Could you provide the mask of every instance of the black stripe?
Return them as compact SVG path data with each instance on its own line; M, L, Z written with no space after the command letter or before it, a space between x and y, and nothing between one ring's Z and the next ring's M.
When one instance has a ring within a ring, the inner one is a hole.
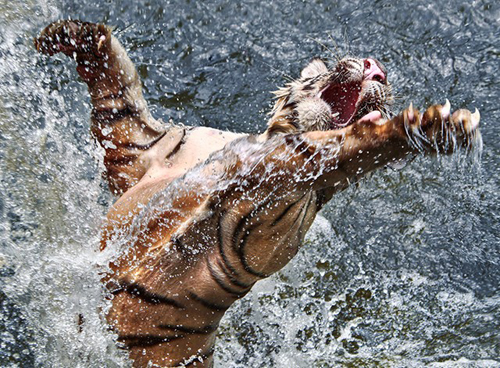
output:
M188 334L209 334L216 331L218 327L218 324L214 325L210 325L200 328L196 328L188 327L180 325L165 325L161 324L157 327L164 329L171 329L177 332L180 332Z
M98 103L103 103L103 101L120 99L124 97L123 89L126 87L122 87L116 94L108 90L108 91L105 92L108 93L109 91L109 94L100 96L98 97L92 97L92 102L94 105Z
M165 136L167 132L165 132L159 136L152 141L145 144L129 143L128 142L125 146L128 148L133 148L141 150L146 150L150 148L157 143Z
M224 263L217 259L217 263L219 267L223 272L225 275L233 285L246 289L245 294L254 284L254 282L250 283L252 284L247 284L242 282L235 278L233 274L230 273L231 271L226 270Z
M306 84L301 88L305 91L309 91L315 88L315 87L314 83L308 83L310 84Z
M243 283L235 277L239 277L239 274L230 263L224 251L223 246L223 238L221 230L223 225L221 223L225 213L221 213L219 219L218 230L219 248L219 252L221 255L223 260L223 264L219 264L221 269L228 278L232 284L244 288L250 288L254 283L249 284ZM232 238L234 239L235 234ZM233 245L234 248L234 242Z
M170 241L175 248L175 250L179 252L179 253L186 254L186 247L181 239L182 234L180 235L173 235L170 239Z
M298 203L309 193L307 191L305 194L296 201L289 205L276 219L272 222L270 226L273 227L286 216L289 211Z
M100 109L92 108L92 118L100 122L104 122L109 125L114 125L121 121L127 117L136 117L139 115L133 111L128 107L130 106L126 106L120 109L114 108L104 108Z
M181 146L185 143L186 133L186 128L183 128L182 132L182 136L178 143L173 149L165 158L165 160L169 159L170 158L178 152Z
M244 228L245 224L251 217L253 213L253 209L250 213L240 219L235 229L233 236L233 250L237 252L240 247L238 244L239 241L241 244L240 234L243 233Z
M207 300L190 291L188 295L189 295L189 298L199 303L208 309L215 311L220 312L226 311L229 307L230 306L225 306L214 303Z
M237 252L239 247L238 245L238 241L241 233L243 233L244 226L247 221L252 218L261 211L264 207L268 205L271 200L267 200L269 201L262 202L245 216L242 217L238 223L235 230L233 237L233 249Z
M207 260L207 263L210 274L213 279L220 287L221 288L228 293L235 296L235 297L240 298L245 295L248 291L249 290L243 291L244 292L234 290L227 286L218 274L209 260Z
M220 252L225 267L221 267L221 268L232 284L242 287L247 287L252 286L240 282L236 277L239 277L239 273L233 268L228 259L223 248L222 222L223 217L225 216L225 212L220 214L217 228L218 244L219 254ZM226 267L230 271L226 273Z
M118 337L118 342L123 343L127 348L138 347L148 347L156 345L163 343L167 343L185 337L182 335L170 336L148 335L141 335L123 335Z
M184 234L180 234L176 235L173 235L170 240L170 241L174 247L174 248L177 252L179 254L183 257L183 261L187 262L187 263L191 264L195 261L193 250L193 249L189 244L185 243L184 238Z
M247 215L241 218L236 228L235 233L233 237L233 248L236 252L245 271L251 274L260 278L265 278L269 276L268 274L257 271L251 268L248 264L245 259L244 253L244 249L246 244L246 240L252 231L260 225L259 223L253 225L253 226L245 228L245 223L252 219L256 215L264 208L269 204L270 200L269 200L260 204ZM241 233L245 232L245 234L240 240L239 238Z
M247 242L247 238L250 236L252 231L257 228L261 224L257 224L249 228L247 228L246 233L242 239L241 238L241 243L237 251L240 261L245 271L251 274L260 278L265 278L270 276L270 274L264 273L257 271L250 267L246 261L244 251Z
M147 290L142 286L141 286L136 283L130 283L125 285L120 289L115 290L111 293L115 295L123 291L138 297L144 301L154 305L163 304L173 306L179 309L185 309L185 306L175 300L158 294Z

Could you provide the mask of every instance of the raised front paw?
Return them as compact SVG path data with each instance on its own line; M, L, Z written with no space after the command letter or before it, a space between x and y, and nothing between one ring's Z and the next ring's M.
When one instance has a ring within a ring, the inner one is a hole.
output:
M106 25L90 23L76 20L61 20L53 23L43 29L39 37L35 39L35 46L38 51L45 54L52 55L61 52L69 56L75 54L92 54L96 57L100 57L104 55L109 44L111 36L111 31Z
M400 116L404 129L406 137L414 147L420 150L431 150L446 153L452 152L462 146L470 147L474 143L479 135L479 128L480 115L477 108L473 114L468 110L464 109L460 109L451 114L451 106L447 99L445 105L434 105L430 107L421 115L411 104Z

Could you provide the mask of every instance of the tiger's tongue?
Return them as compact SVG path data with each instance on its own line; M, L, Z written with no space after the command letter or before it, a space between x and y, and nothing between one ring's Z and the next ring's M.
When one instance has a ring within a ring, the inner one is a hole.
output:
M382 115L380 111L373 111L365 115L358 120L358 122L375 122L382 118Z

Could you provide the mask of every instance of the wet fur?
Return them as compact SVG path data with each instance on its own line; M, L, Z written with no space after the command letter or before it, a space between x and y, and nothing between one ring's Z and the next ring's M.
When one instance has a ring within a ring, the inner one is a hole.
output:
M329 108L317 95L328 83L345 83L362 79L362 60L344 59L331 69L316 58L302 72L301 77L279 90L267 133L260 136L244 136L211 130L164 127L150 116L134 66L119 43L105 26L76 21L61 21L49 25L35 42L37 49L47 54L62 52L70 56L77 54L77 70L88 85L93 105L91 130L106 152L105 159L110 186L120 197L109 211L102 235L102 249L120 245L116 260L110 266L112 271L102 279L112 296L112 306L105 318L116 333L119 345L127 349L135 367L212 366L215 338L219 322L230 305L246 294L256 282L280 270L296 254L316 214L331 197L371 171L412 154L441 152L448 153L460 146L468 146L478 135L479 116L462 109L450 115L449 105L434 105L422 115L412 107L391 118L377 121L356 121L341 129L327 131ZM375 82L366 86L362 104L366 109L381 108L386 112L391 100L390 85Z
M360 82L363 78L363 63L362 59L349 57L342 59L331 69L319 58L313 59L303 70L299 79L289 83L284 87L274 92L277 100L271 113L272 116L268 123L268 135L271 136L277 133L287 134L318 130L329 130L328 124L331 114L331 107L316 95L329 84L348 84L354 82ZM390 108L393 102L392 89L390 84L382 84L374 82L368 82L364 89L361 101L364 107L358 115L364 114L374 110L380 110L387 119L390 115Z

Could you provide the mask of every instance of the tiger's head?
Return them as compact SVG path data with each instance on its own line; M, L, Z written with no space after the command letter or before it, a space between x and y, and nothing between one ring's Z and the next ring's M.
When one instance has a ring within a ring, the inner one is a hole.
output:
M284 87L275 92L277 100L272 111L272 116L268 124L267 135L271 136L277 133L298 133L307 131L341 129L361 119L377 120L382 117L388 118L390 113L389 108L393 101L391 87L387 80L387 73L383 65L375 59L361 59L348 57L341 60L330 70L321 59L315 58L302 70L300 78L289 83Z

